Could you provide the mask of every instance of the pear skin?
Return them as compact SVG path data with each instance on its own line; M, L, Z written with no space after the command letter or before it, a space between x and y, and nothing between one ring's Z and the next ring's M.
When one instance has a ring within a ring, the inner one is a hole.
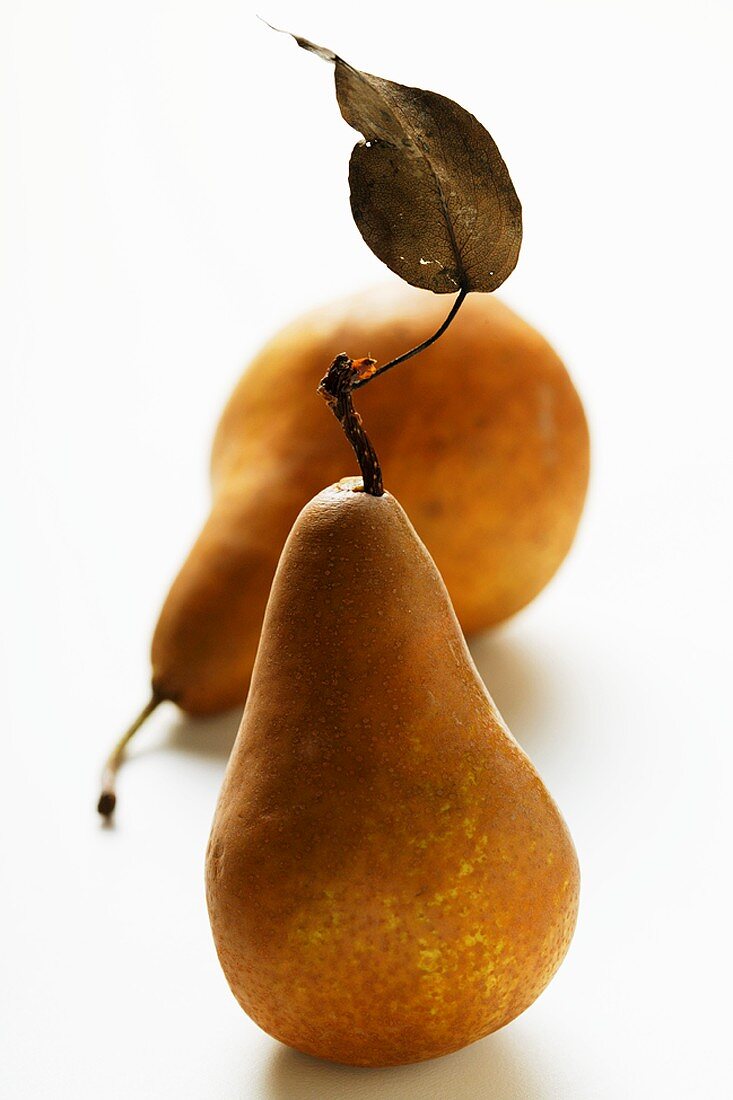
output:
M532 1003L548 983L568 949L576 920L579 878L575 849L561 815L530 761L508 732L472 662L443 581L402 508L393 496L369 497L356 479L345 479L322 492L302 510L286 542L272 588L243 719L218 802L207 857L207 898L214 939L226 978L241 1007L267 1032L302 1052L362 1067L409 1063L449 1053L504 1026Z
M555 573L572 543L585 498L589 467L589 438L582 405L562 362L541 335L491 294L470 294L449 330L412 365L387 373L378 385L360 390L358 403L395 494L401 500L444 577L464 631L469 634L501 622L533 599ZM246 695L267 597L284 540L301 508L324 485L339 479L349 455L348 444L332 427L313 391L335 354L372 355L382 364L426 338L447 313L446 297L395 284L337 302L301 317L272 339L249 366L227 405L217 431L212 456L213 503L210 517L169 593L155 631L152 648L153 685L156 698L173 700L190 713L208 714L241 704Z

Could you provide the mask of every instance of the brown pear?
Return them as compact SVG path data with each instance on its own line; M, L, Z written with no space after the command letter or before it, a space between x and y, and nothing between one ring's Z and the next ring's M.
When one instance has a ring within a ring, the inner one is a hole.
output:
M288 537L272 587L244 715L216 811L207 858L207 897L213 932L223 971L240 1005L268 1033L305 1053L365 1067L399 1064L447 1054L505 1025L535 1000L559 966L573 933L578 901L578 870L574 847L558 810L529 759L510 735L476 671L441 577L396 498L369 496L356 479L345 479L322 492L303 509ZM435 472L430 466L421 473L428 487Z
M589 435L581 402L560 359L538 332L490 294L471 294L441 340L426 349L411 368L391 371L376 385L359 391L359 402L397 497L402 500L445 578L463 629L469 634L499 623L531 600L554 574L572 543L583 505L589 473ZM109 755L103 777L99 811L107 817L115 807L115 775L131 737L160 701L171 700L191 714L212 714L241 704L246 696L266 602L282 545L300 508L319 488L340 476L349 446L331 425L313 394L324 369L338 351L369 352L383 365L435 332L447 314L443 297L398 284L339 301L298 319L272 339L249 366L226 407L216 433L212 458L213 501L210 516L166 598L152 641L152 699Z
M360 392L359 405L391 483L442 573L464 630L470 634L502 621L528 603L552 577L571 545L583 506L589 470L589 438L582 405L562 362L541 335L491 294L470 294L449 330L408 369L399 368ZM444 297L396 284L346 299L299 318L268 343L248 368L227 405L216 433L212 461L213 499L211 514L165 601L152 643L153 685L157 698L173 700L190 713L209 714L244 702L266 602L282 545L299 510L322 486L340 477L348 454L347 444L332 428L312 392L336 353L371 354L382 364L421 341L439 326L447 310Z

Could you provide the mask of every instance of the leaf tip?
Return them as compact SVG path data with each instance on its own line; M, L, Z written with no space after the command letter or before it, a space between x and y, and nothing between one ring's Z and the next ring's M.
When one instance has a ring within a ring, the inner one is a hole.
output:
M268 27L277 33L285 34L294 39L298 46L303 49L316 55L325 61L333 63L337 60L337 55L332 51L324 47L320 46L301 36L297 35L282 28L276 27L261 16L256 17Z

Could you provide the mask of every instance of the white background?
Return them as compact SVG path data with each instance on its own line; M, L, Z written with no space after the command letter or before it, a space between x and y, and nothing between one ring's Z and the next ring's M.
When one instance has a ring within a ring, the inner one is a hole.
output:
M207 450L218 412L242 365L267 335L302 307L389 276L361 241L348 212L346 161L355 136L338 116L328 68L260 25L245 0L1 0L0 5L0 327L2 476L2 836L0 1092L9 1097L152 1098L555 1100L722 1096L728 1090L730 921L731 627L731 318L730 9L726 3L556 0L427 9L424 4L261 3L262 15L333 47L361 68L453 96L489 126L507 161L525 209L525 243L518 268L501 294L549 335L568 362L588 408L595 442L592 491L579 541L560 576L529 610L473 647L480 669L516 736L531 754L571 825L584 871L581 916L569 957L537 1005L505 1030L445 1060L397 1070L361 1071L328 1066L282 1048L245 1018L228 992L211 943L203 896L203 856L212 812L238 715L194 723L167 706L155 714L122 775L116 826L102 829L94 811L98 767L109 744L147 697L147 644L162 597L207 510Z

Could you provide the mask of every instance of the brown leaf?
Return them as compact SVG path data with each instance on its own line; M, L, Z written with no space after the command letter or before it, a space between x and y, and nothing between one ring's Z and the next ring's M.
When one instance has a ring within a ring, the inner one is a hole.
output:
M503 160L492 138L476 118L450 99L429 91L404 86L357 70L330 51L294 35L298 45L335 64L336 95L343 118L365 137L352 150L349 173L353 217L367 244L380 259L410 284L439 293L496 290L516 266L522 236L521 206Z

